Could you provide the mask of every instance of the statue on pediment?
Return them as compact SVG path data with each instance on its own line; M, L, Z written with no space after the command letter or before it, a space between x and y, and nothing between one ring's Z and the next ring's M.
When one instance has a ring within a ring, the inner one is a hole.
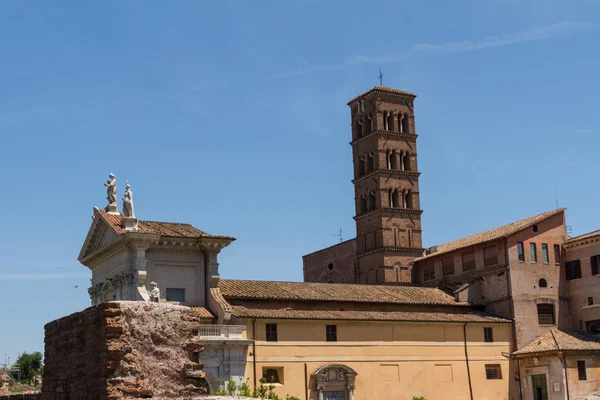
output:
M133 195L129 184L127 180L126 182L126 187L124 196L122 200L123 200L123 213L124 217L129 218L135 218L134 208L133 201Z
M117 198L116 179L114 174L110 172L109 176L109 180L103 186L107 187L107 196L108 204L105 210L108 212L114 213L118 212Z

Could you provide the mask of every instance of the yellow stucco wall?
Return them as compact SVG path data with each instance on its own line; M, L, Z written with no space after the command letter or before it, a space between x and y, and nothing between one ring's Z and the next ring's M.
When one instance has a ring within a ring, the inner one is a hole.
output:
M256 337L256 371L259 379L264 368L283 368L282 384L277 386L275 391L284 397L287 393L305 400L305 387L308 387L308 399L315 399L314 383L310 376L318 369L329 364L342 364L357 371L354 399L410 399L414 396L425 396L428 400L443 399L470 399L463 336L463 324L378 322L327 321L273 320L256 320L256 334L253 334L253 320L242 320L248 328L247 334L249 338ZM509 361L501 354L510 352L511 324L474 324L467 324L467 343L473 398L479 400L508 399L510 371ZM485 364L500 364L502 371L502 379L487 380L485 370ZM265 323L277 323L278 342L265 342ZM325 327L328 323L337 325L337 342L325 342ZM246 375L253 383L254 357L250 347ZM483 327L494 327L494 343L484 343Z

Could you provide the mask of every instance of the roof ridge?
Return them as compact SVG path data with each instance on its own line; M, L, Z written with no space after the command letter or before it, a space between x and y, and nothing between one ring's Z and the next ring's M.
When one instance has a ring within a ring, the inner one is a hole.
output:
M560 351L562 350L560 345L554 333L555 329L556 330L558 329L552 328L550 331L550 333L555 343L558 350Z
M565 211L567 208L559 208L547 211L525 218L520 219L512 222L479 232L451 241L450 241L433 247L438 249L430 254L429 253L415 259L420 260L478 244L508 236L518 231L520 231L541 221ZM439 249L443 246L457 245L456 247L448 249ZM461 244L460 242L471 240L469 239L476 241ZM524 225L519 227L519 223L528 222ZM485 237L486 234L491 236L489 237ZM480 238L476 238L479 236L483 236Z

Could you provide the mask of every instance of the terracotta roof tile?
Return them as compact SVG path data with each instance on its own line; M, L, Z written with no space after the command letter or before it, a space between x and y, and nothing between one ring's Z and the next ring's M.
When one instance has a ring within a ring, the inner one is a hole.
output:
M157 234L162 236L173 237L193 238L204 237L209 237L213 236L196 228L190 224L166 222L148 221L138 220L138 229L134 232L145 234ZM120 215L110 214L103 210L98 210L97 212L109 225L116 233L121 235L126 233L122 223L123 217L120 213Z
M267 309L249 308L235 304L232 308L232 312L236 317L284 319L305 319L328 320L351 320L374 321L394 321L417 322L470 322L493 323L511 323L511 320L495 316L481 312L457 313L423 312L404 312L392 311L388 312L366 311L299 310L293 309Z
M600 237L600 229L596 231L590 232L585 234L570 238L569 239L565 241L565 245L574 243L579 241L593 238Z
M426 259L459 249L502 238L518 232L532 225L540 222L548 218L558 214L564 212L565 208L560 208L551 211L545 212L541 214L486 231L451 242L437 246L434 251L430 254L425 255L416 259L418 261Z
M357 96L353 98L347 103L348 105L353 102L357 99L367 95L368 94L372 92L386 92L395 94L408 95L406 96L416 97L416 95L410 92L398 89L397 89L382 85L378 85L370 89L362 94Z
M512 353L514 355L519 355L550 352L565 351L600 351L600 340L596 338L577 331L552 329L550 332L537 338L528 345Z
M213 314L207 309L203 307L191 307L192 311L193 310L200 315L201 318L208 318L212 319L215 318Z
M465 306L469 306L469 303L459 303L451 296L439 289L413 286L366 285L352 284L335 284L303 282L256 281L251 280L220 280L218 287L224 298L252 299L294 300L315 301L337 301L400 304L419 304Z

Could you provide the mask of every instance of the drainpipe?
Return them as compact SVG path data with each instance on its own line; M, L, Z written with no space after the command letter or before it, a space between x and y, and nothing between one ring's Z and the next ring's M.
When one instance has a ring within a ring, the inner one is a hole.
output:
M255 389L256 387L257 382L256 375L256 344L255 346L256 338L255 334L256 330L256 318L254 318L252 324L252 335L253 341L252 345L253 353L253 383Z
M308 386L307 369L307 363L304 363L304 369L305 391L305 400L308 400Z
M464 349L466 361L466 365L468 378L470 397L470 399L473 400L472 381L471 383L470 369L468 356L467 345L467 340L466 327L468 323L463 324L464 342Z
M563 365L565 378L565 382L566 388L565 388L567 396L567 400L570 400L569 388L568 379L567 369L566 362L566 357L564 352L563 355Z

